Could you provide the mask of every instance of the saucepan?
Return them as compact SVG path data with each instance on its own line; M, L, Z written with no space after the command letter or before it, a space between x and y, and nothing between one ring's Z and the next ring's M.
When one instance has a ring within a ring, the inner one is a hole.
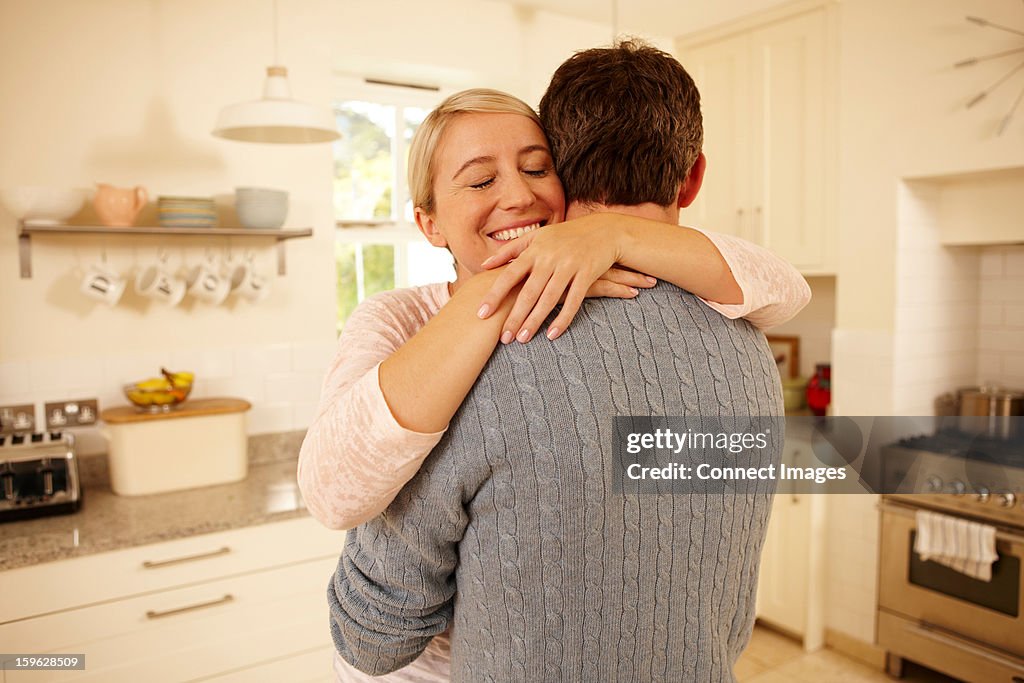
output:
M956 394L956 411L959 416L958 425L961 431L1004 440L1016 439L1024 437L1024 419L1003 419L1024 416L1024 391L1012 390L994 386L961 387Z

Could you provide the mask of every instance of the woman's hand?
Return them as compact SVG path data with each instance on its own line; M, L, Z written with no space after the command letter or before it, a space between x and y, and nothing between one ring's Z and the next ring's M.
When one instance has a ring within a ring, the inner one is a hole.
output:
M558 337L572 321L586 297L632 298L637 295L639 287L652 287L656 282L655 278L613 266L619 259L619 242L616 231L583 218L572 222L548 226L511 241L481 265L489 269L504 265L513 259L485 295L478 316L486 319L519 283L524 282L506 322L501 341L507 344L514 338L524 343L531 339L552 309L564 300L562 310L548 328L547 337L552 340Z

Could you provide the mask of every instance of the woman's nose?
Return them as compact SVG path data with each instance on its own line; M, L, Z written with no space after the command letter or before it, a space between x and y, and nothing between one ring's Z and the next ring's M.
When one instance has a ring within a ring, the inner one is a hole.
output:
M524 178L517 174L509 182L505 184L505 190L502 196L502 200L503 208L509 209L518 208L524 208L533 204L536 200L536 196L531 188Z

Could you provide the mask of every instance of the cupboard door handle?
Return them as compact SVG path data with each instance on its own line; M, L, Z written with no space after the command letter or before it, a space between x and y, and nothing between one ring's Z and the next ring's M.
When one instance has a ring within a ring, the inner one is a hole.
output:
M177 564L210 558L227 554L231 552L230 547L225 546L216 550L208 552L166 560L156 561L144 561L142 565L144 569L151 569L164 567Z
M211 607L232 602L235 598L230 594L225 594L223 597L206 602L162 611L150 610L146 611L146 618L152 620L166 617L197 610Z
M738 208L736 212L736 224L735 226L736 230L735 234L740 237L744 237L744 212L743 208Z

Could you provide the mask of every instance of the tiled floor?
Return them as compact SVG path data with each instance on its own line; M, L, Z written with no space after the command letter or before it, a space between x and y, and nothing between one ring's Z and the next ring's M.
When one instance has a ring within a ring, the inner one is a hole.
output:
M759 625L754 631L750 644L735 667L735 673L740 683L893 683L896 679L889 678L886 674L831 650L824 649L813 653L805 653L798 642ZM905 668L905 675L900 681L912 683L955 683L955 679L909 664Z

